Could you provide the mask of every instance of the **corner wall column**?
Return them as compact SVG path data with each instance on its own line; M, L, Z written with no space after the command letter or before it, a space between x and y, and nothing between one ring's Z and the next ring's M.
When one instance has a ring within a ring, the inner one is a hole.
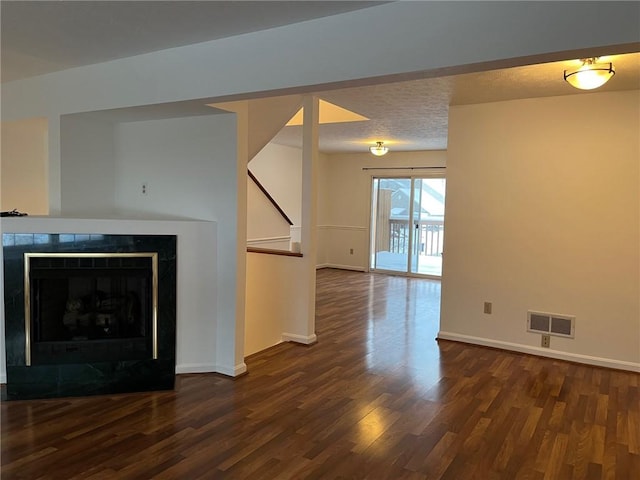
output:
M303 100L304 115L303 120L302 188L301 237L301 250L303 255L306 291L305 299L306 305L306 319L300 321L302 329L300 342L305 343L314 343L317 339L315 333L316 266L317 256L317 186L318 150L319 101L317 97L305 96Z
M218 291L219 299L226 303L228 310L219 315L216 331L216 368L219 373L234 377L245 373L247 369L244 359L246 276L247 201L248 128L248 104L245 102L239 103L234 112L236 123L236 145L235 158L229 160L234 162L234 171L232 176L235 182L233 189L235 208L233 223L229 220L228 225L234 229L233 238L227 238L227 245L220 243L221 248L218 252L219 263L218 272ZM228 257L232 251L236 252L234 258ZM226 272L222 265L226 263ZM228 300L223 300L226 294Z
M247 263L246 243L247 233L247 165L249 161L249 155L248 151L249 145L249 122L248 105L245 101L242 109L236 112L237 126L237 221L236 229L237 233L237 244L236 259L237 266L236 289L236 314L234 370L234 375L239 375L246 372L247 368L244 362L245 344L246 300L247 279L246 275Z

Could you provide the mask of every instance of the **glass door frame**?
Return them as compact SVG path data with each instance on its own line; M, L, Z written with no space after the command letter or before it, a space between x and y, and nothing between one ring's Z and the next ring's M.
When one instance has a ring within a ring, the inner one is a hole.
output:
M415 238L414 218L415 200L415 181L427 179L446 179L446 169L438 167L427 173L407 175L400 174L396 175L390 174L380 175L370 174L370 189L369 196L370 210L369 214L368 243L369 247L367 267L368 272L380 273L393 275L423 278L440 280L442 275L425 274L416 272L412 272L413 251ZM372 260L375 253L375 230L377 227L374 215L377 211L377 205L374 204L374 199L378 199L377 192L374 191L375 180L389 179L410 180L410 204L408 220L408 239L407 266L405 271L390 270L373 267L374 263Z

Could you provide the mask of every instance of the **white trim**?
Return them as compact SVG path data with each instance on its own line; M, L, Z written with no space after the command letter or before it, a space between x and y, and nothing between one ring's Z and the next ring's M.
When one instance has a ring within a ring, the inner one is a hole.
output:
M7 381L7 377L6 374L0 374L0 384L2 384L6 385Z
M178 374L205 373L220 373L229 376L234 377L246 372L248 368L244 362L243 363L232 367L210 364L185 364L177 365L175 373Z
M317 228L320 229L326 229L345 230L366 231L367 227L360 226L338 225L318 225Z
M313 344L317 342L317 336L314 334L307 336L289 333L282 333L282 341L286 341L304 344L304 345L308 345Z
M201 373L213 373L217 372L216 365L212 364L182 364L176 366L175 374Z
M260 244L278 242L289 242L291 238L290 236L280 236L278 237L268 237L252 239L248 239L247 241L247 245L249 246L255 244Z
M541 347L537 347L509 342L505 342L486 338L463 335L457 333L438 331L437 339L449 340L501 349L534 355L579 363L640 373L640 363L631 362L559 351Z
M366 268L359 266L345 265L328 263L324 263L316 266L316 269L325 268L332 268L344 270L348 270L362 272L367 272Z
M234 377L238 376L247 372L247 367L245 362L236 365L232 367L217 365L217 372L227 376Z

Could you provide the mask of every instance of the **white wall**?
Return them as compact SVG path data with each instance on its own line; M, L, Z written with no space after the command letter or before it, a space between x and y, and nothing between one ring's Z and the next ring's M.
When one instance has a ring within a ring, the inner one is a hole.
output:
M240 202L239 195L246 195L246 191L238 181L238 171L244 172L241 180L245 182L246 160L239 156L235 114L216 115L154 120L113 124L83 115L70 115L62 120L62 134L61 176L64 187L62 199L62 214L70 217L99 218L122 218L122 230L135 229L127 219L139 217L141 226L151 219L168 219L170 223L176 218L206 220L196 233L180 237L179 252L189 251L179 262L179 296L185 303L179 306L178 329L179 358L177 366L178 372L213 371L233 375L244 372L242 344L238 345L236 335L243 341L243 326L236 324L236 313L243 319L243 312L238 312L237 295L241 296L244 310L244 266L233 252L244 250L243 241L238 245L238 223L245 223L246 199ZM37 232L54 232L46 227L57 228L63 224L68 231L78 232L87 227L84 221L50 218ZM141 181L147 182L149 188L147 196L140 193ZM117 233L117 220L110 220L112 230L108 233ZM46 220L28 217L30 221ZM246 227L241 228L244 240Z
M247 253L247 287L245 337L245 355L250 355L281 342L284 337L303 333L298 331L296 325L297 321L304 319L307 314L306 307L301 295L297 294L302 286L300 280L305 274L306 265L303 258L261 254L257 253Z
M216 285L193 285L188 281L178 288L198 288L211 304L207 321L216 326L215 334L207 339L213 348L218 343L216 367L221 373L234 375L245 370L242 353L238 352L235 340L236 332L236 297L238 277L242 279L242 290L244 290L244 265L239 269L235 252L240 248L237 236L238 222L245 221L244 213L239 211L238 191L247 192L239 186L238 171L244 172L246 163L239 167L235 114L215 115L121 123L116 126L116 166L116 209L127 214L143 215L148 218L168 215L205 220L216 221L218 227L217 244L209 247L209 254L217 260ZM143 181L148 184L148 194L143 196L140 189ZM240 181L246 181L243 175Z
M46 117L0 123L0 141L1 145L0 164L0 211L15 209L33 215L44 215L49 213L48 192L48 126Z
M302 149L269 143L249 162L249 168L256 177L271 195L295 225L301 225L302 183Z
M290 250L290 228L289 224L280 214L254 182L247 175L247 246L283 250Z
M640 92L639 91L589 94L454 107L450 110L447 182L445 254L443 267L441 337L448 338L640 371ZM576 315L575 339L551 337L551 349L540 349L540 335L525 332L527 309ZM483 315L483 301L493 302L493 315Z
M227 210L235 210L234 201L227 202L230 191L229 181L222 179L231 171L235 172L235 114L202 116L121 123L116 125L116 159L115 163L116 181L115 207L120 211L142 212L149 214L169 215L206 220L217 220L224 216ZM142 194L141 187L143 182L147 184L147 195Z
M317 221L317 194L318 144L318 98L304 97L304 110L303 144L299 182L301 186L300 191L300 200L301 248L303 256L297 257L251 253L247 255L247 281L245 311L245 353L249 355L284 340L307 344L314 343L317 339L315 332L315 287L317 247L315 233Z
M423 152L391 152L383 157L375 157L368 153L358 154L340 154L326 155L321 158L318 178L320 205L318 216L318 265L366 271L368 267L369 231L372 176L416 176L433 174L435 170L427 169L408 170L401 167L445 167L447 155L446 151L425 151ZM363 170L363 168L374 168L371 170ZM350 254L351 247L355 253Z
M60 117L60 160L61 196L61 213L65 215L89 214L95 217L113 212L116 198L115 191L114 128L112 123L90 118L84 115L65 115Z
M249 148L248 150L249 160L252 161L276 135L296 113L300 108L302 101L302 95L291 95L283 97L272 97L255 99L249 100Z
M300 241L298 237L292 239L292 231L297 232L300 227L301 221L302 186L302 153L301 149L269 143L249 162L249 169L294 224L293 229L255 184L252 180L248 178L248 206L247 219L248 245L257 247L290 250L290 240Z

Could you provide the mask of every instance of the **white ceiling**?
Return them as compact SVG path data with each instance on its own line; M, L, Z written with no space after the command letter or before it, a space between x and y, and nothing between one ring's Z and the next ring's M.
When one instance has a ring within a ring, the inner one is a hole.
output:
M65 1L51 2L1 1L1 76L3 82L89 64L271 28L373 6L382 2L350 1ZM566 61L446 77L422 79L404 82L316 92L323 99L367 117L370 121L320 126L320 150L326 152L363 152L378 140L384 141L392 151L447 149L448 106L525 98L577 94L582 94L562 80L563 69L577 65L574 59ZM640 89L640 53L609 57L616 67L616 76L598 91ZM300 146L300 127L285 127L274 142Z
M186 0L157 1L4 1L0 2L2 53L2 82L40 74L181 46L238 35L351 11L386 2L370 1L193 1Z

